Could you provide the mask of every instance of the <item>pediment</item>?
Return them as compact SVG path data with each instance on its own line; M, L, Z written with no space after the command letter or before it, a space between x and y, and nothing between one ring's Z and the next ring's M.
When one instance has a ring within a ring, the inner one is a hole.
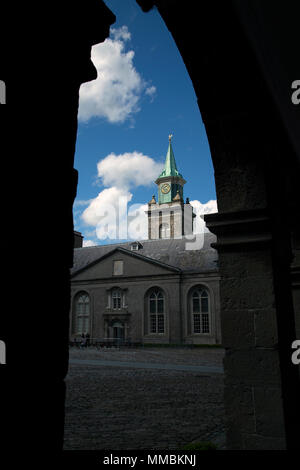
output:
M103 256L84 266L72 274L72 280L91 280L113 278L113 279L120 278L155 275L180 272L180 269L166 264L157 260L152 259L120 247L109 252Z

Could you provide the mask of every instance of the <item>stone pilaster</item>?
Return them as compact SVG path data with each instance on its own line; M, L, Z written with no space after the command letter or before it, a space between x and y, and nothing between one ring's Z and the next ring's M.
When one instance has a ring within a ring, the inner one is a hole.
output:
M282 386L280 352L278 348L278 335L276 303L273 274L272 243L270 220L266 210L258 209L256 210L205 215L205 220L208 228L217 235L218 242L213 245L218 251L221 277L220 287L221 307L221 326L223 342L226 352L224 361L225 379L225 400L227 431L227 448L232 449L286 449L285 435L284 406L282 394Z
M296 339L300 339L300 232L294 231L292 239L292 245L294 258L291 267L291 274L293 293L293 298L295 315L296 335Z

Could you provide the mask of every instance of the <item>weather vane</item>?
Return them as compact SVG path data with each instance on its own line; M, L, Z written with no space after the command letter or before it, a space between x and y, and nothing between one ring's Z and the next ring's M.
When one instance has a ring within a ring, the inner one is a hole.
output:
M169 134L169 141L170 143L173 136L173 134Z

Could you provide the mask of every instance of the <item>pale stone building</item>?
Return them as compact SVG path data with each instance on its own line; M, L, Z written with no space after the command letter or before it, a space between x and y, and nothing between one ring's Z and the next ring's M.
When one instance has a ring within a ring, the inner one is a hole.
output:
M113 340L137 343L204 344L221 344L219 309L219 280L217 251L210 246L215 240L215 236L208 232L197 237L192 237L194 213L189 201L183 202L183 187L185 181L177 169L170 137L165 166L163 171L156 181L158 188L158 203L154 195L147 208L149 240L128 242L115 245L102 245L74 249L74 265L72 271L72 288L70 326L71 339L85 333L89 333L93 341L108 342Z

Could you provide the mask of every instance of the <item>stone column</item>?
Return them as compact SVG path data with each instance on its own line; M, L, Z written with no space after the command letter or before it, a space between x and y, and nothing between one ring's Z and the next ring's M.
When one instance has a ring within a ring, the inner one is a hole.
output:
M296 330L295 340L300 340L300 233L295 230L293 234L292 241L293 252L294 258L291 267L291 275L293 294L293 300L295 315L295 332ZM294 366L298 368L299 375L300 377L300 365Z
M296 339L300 339L300 232L293 232L292 243L294 257L291 267L291 275L293 291L293 298L295 314L296 335Z
M223 342L226 352L224 361L225 377L225 399L227 434L227 445L229 449L286 449L286 426L284 412L289 404L284 382L286 378L282 372L283 364L279 346L281 340L278 328L278 309L274 281L274 257L272 253L272 240L270 219L265 209L256 210L206 215L205 220L209 229L218 236L218 242L213 245L218 251L221 279L220 286L221 308L221 325ZM290 396L293 400L293 390Z

